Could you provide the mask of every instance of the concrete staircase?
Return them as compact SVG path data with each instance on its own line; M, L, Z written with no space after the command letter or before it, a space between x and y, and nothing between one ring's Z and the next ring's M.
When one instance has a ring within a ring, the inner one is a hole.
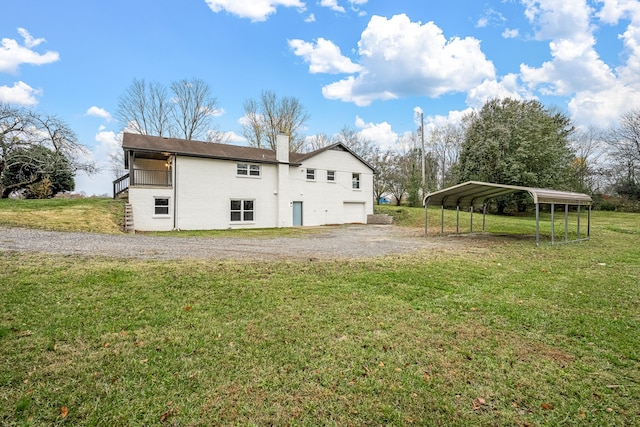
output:
M125 206L124 215L124 232L133 233L135 229L134 226L133 210L131 204L127 203Z

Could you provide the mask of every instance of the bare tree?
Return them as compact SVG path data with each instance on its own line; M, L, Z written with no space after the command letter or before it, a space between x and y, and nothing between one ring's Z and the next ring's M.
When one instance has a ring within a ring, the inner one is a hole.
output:
M618 126L611 128L607 137L608 143L612 149L612 158L615 159L614 168L616 175L616 184L617 192L621 195L640 200L640 108L628 112L623 115L620 120Z
M314 135L307 138L306 139L304 148L303 152L310 152L318 150L326 147L334 143L325 133L319 133L321 134Z
M210 126L211 117L217 108L217 99L211 95L211 91L207 83L199 79L193 78L190 80L181 80L172 82L171 87L174 105L170 112L177 130L176 134L185 139L205 139Z
M218 132L211 128L211 118L217 107L217 99L213 96L207 83L199 79L193 78L189 80L185 79L172 82L169 90L162 84L155 82L148 83L143 79L135 79L120 99L116 116L125 130L141 134L188 139L211 140L222 140Z
M376 147L372 155L370 162L372 166L376 169L376 173L373 179L373 189L375 202L379 205L381 197L390 192L391 186L391 175L392 167L391 160L394 154L389 150L382 150L378 147Z
M263 148L264 141L263 135L265 131L265 126L258 102L254 99L248 99L243 104L245 115L242 125L242 133L249 143L251 145L258 148Z
M162 85L154 82L148 83L143 79L134 79L132 83L128 88L123 96L119 99L116 117L121 123L124 129L136 133L148 135L163 136L173 136L171 121L173 104L171 104L166 88Z
M304 108L295 97L284 97L279 100L274 92L263 90L260 101L248 100L244 102L245 118L243 125L243 134L247 139L250 145L260 148L268 148L275 151L278 133L286 133L290 139L290 150L294 152L302 151L305 141L302 132L309 117Z
M590 127L585 129L580 129L570 136L570 143L575 155L573 166L576 180L575 189L581 191L593 193L602 191L608 184L609 169L605 163L607 160L607 146L605 140L605 134L601 129Z
M374 142L364 137L356 130L346 126L341 129L341 132L334 137L334 141L342 143L363 159L368 162L373 159L377 147Z
M435 127L430 133L429 140L429 144L433 155L433 159L437 165L438 172L437 187L439 189L446 187L448 183L448 179L450 170L458 161L459 156L464 138L464 131L462 125L457 125L447 124L447 125Z
M84 171L90 174L96 171L95 165L89 158L89 150L78 142L77 135L69 128L67 124L55 116L37 113L30 110L12 107L0 103L0 192L3 197L7 197L14 190L35 182L28 182L23 179L19 182L9 182L5 176L8 166L15 170L16 164L8 164L8 160L14 162L20 162L39 172L54 171L58 168L56 164L44 164L48 162L59 161L73 174L79 171ZM44 151L36 148L45 147L52 155L43 155ZM34 179L42 179L44 174L34 174ZM12 156L16 151L20 151L20 156Z

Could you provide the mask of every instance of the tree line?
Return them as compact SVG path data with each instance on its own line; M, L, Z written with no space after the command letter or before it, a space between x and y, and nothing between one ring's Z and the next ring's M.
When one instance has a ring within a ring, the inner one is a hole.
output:
M263 91L258 99L247 99L243 104L242 134L250 146L275 150L277 134L284 132L290 136L290 150L296 152L309 152L340 141L376 169L373 198L378 201L385 195L398 204L420 206L426 193L469 180L576 191L592 194L612 194L634 202L640 202L640 109L631 110L621 117L618 124L608 129L578 129L567 115L558 109L546 107L537 100L495 99L489 101L479 110L466 115L459 123L430 127L401 137L393 148L383 149L346 125L337 135L319 134L306 138L304 130L310 115L296 97L280 97L270 91ZM95 165L88 160L89 153L66 123L54 116L0 103L0 197L18 192L27 197L50 197L58 192L74 190L74 176L77 171L95 172ZM217 101L206 82L193 78L174 81L167 85L136 78L119 99L116 116L124 130L136 133L220 143L228 142L227 136L215 128L212 119L218 111ZM122 153L112 159L113 170L122 170ZM496 209L501 212L514 200L498 202Z

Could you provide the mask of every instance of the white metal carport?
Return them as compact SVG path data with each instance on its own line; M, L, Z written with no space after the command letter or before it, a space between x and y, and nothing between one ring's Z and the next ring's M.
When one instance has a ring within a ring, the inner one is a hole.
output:
M428 224L428 216L427 209L429 205L441 206L441 233L444 233L444 209L456 207L456 233L459 233L459 213L460 207L469 207L471 216L470 223L470 232L473 232L473 212L474 206L482 206L483 216L483 224L482 231L484 232L485 226L486 204L489 199L514 193L526 193L532 198L536 208L536 245L540 244L540 204L551 204L551 244L555 244L554 225L554 217L555 205L565 205L565 242L569 242L568 233L568 218L569 206L577 206L577 238L572 241L586 240L590 238L591 220L591 210L592 200L590 196L582 193L578 193L546 189L472 181L457 185L427 194L424 200L425 214L425 237L427 236ZM582 206L588 206L588 215L587 234L586 238L580 238L580 210Z

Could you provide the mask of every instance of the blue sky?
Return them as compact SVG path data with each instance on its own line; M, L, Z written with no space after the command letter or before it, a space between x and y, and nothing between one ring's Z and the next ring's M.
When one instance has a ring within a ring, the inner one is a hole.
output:
M198 78L207 82L218 100L219 111L213 120L218 130L228 133L231 143L243 145L240 123L245 99L258 99L263 90L297 98L310 114L306 135L338 133L345 125L384 147L392 147L402 135L416 130L414 108L422 109L428 126L458 121L462 115L494 97L534 98L567 112L578 125L605 127L615 123L621 114L640 105L640 3L636 0L445 0L186 0L167 2L144 0L21 0L4 3L0 35L0 102L29 106L65 119L104 171L94 177L77 176L76 188L87 194L110 194L112 176L108 166L108 154L117 149L121 125L113 119L119 98L136 77L169 85L172 80Z

